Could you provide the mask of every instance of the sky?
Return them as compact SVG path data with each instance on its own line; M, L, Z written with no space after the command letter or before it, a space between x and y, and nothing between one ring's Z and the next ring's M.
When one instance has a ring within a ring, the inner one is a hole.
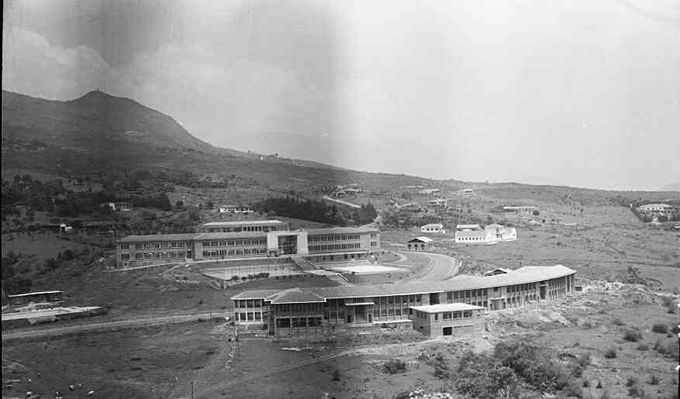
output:
M680 180L680 3L676 0L596 0L585 2L546 0L471 1L449 0L418 2L402 0L290 0L4 0L2 89L48 99L71 100L95 89L130 98L172 116L192 134L216 146L305 158L359 170L407 174L437 179L567 185L579 187L649 191Z

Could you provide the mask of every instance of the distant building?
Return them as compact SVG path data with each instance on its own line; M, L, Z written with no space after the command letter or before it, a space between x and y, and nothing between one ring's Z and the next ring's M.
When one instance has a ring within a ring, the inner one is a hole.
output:
M438 207L442 208L446 208L448 207L448 203L447 199L441 198L437 198L428 201L427 204L428 207L434 208Z
M484 228L477 224L472 225L457 225L453 240L457 243L476 244L490 244L507 241L512 241L517 239L517 233L515 228L511 227L507 227L497 224L493 224L489 225Z
M426 233L438 233L445 234L445 232L443 224L439 223L431 223L433 224L428 224L423 226L420 228L421 232Z
M647 215L660 216L664 216L668 217L673 216L676 210L676 208L668 204L658 203L656 204L648 204L640 206L637 209L639 212Z
M417 237L407 242L407 246L408 250L417 251L426 251L431 249L433 241L431 238L425 237Z
M27 304L31 303L50 302L58 302L63 300L63 291L43 291L41 292L33 292L21 294L12 295L8 295L7 298L10 304L14 306Z
M474 192L474 190L470 188L467 188L462 190L462 192L465 194L473 194Z
M436 188L430 188L428 189L423 189L419 191L419 194L431 195L435 194L439 194L440 190Z
M511 270L506 268L497 268L490 271L484 273L484 276L492 276L502 274L506 274L510 272L511 272Z
M108 206L112 211L125 212L132 211L133 207L131 203L127 202L108 202L101 205L104 206Z
M279 221L243 221L239 222L219 222L207 223L201 227L202 232L186 234L169 234L130 236L121 239L117 244L117 265L122 268L172 263L231 259L258 258L272 256L281 256L302 255L314 261L330 261L346 259L368 259L372 253L380 250L380 230L371 228L336 227L289 231L287 225Z
M532 216L536 212L538 212L538 207L534 206L529 206L522 205L518 206L503 206L503 210L506 218L517 217L528 216Z
M251 208L247 205L226 205L218 208L218 212L221 213L229 213L244 214L251 213L253 212Z

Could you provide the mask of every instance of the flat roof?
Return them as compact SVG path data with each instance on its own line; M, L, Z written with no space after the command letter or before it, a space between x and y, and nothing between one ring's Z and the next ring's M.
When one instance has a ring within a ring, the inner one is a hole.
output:
M453 303L449 304L439 304L433 305L413 306L409 308L422 312L429 313L436 313L453 311L474 310L484 309L484 307L462 303Z
M281 221L277 220L252 220L248 221L244 219L243 221L209 222L202 225L204 227L221 227L234 226L255 225L264 225L285 224Z
M376 228L370 227L331 227L329 228L320 228L306 229L308 235L335 234L357 234L375 232L380 232L380 230Z
M534 283L567 276L575 274L575 271L562 265L553 266L525 266L510 273L491 276L458 276L445 281L433 282L402 283L367 285L346 285L331 287L313 287L304 289L327 299L362 298L378 297L400 295L414 295L455 291L482 289L512 285ZM231 298L233 299L262 299L281 290L261 290L257 291L245 291Z
M443 227L443 224L441 223L431 223L420 227L423 228L439 228Z
M189 241L196 237L198 233L187 233L185 234L165 234L143 235L133 235L122 238L119 242L123 243L134 242L143 242L166 241Z
M51 291L46 291L34 292L19 294L9 295L6 297L11 298L24 297L38 295L44 295L62 293L63 295L63 291L55 290Z
M267 236L267 232L213 232L209 233L200 233L194 236L193 240L207 240L222 239L245 238L263 238Z

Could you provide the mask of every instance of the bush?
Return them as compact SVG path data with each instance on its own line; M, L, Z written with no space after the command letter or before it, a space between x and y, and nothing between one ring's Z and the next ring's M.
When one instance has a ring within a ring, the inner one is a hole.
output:
M406 363L402 360L393 359L388 361L384 363L382 369L384 373L391 374L403 373L406 369Z
M621 319L617 317L612 322L613 324L617 326L621 326L625 325L625 324Z
M637 350L642 351L647 351L649 349L648 345L644 344L645 343L640 343L636 348Z
M668 327L666 324L662 323L655 323L652 327L651 331L657 333L666 334L668 331Z
M627 380L626 385L627 387L631 387L637 384L637 379L633 377L628 377Z
M617 352L615 348L610 348L605 351L604 356L605 358L612 359L617 357Z
M335 381L341 381L341 378L340 371L337 369L336 368L332 374L332 380Z
M642 336L640 332L635 330L627 330L624 335L624 340L631 342L636 342L642 339Z
M598 379L598 382L596 387L597 389L601 389L603 388L601 380Z
M650 385L659 385L660 381L659 377L657 375L653 374L652 374L649 379L648 382Z

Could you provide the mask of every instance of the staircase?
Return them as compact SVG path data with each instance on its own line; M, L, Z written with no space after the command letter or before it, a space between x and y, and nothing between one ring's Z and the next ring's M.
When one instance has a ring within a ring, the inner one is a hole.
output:
M315 270L319 270L318 269L315 265L305 258L299 255L293 255L295 256L291 256L291 259L302 271L307 272Z

